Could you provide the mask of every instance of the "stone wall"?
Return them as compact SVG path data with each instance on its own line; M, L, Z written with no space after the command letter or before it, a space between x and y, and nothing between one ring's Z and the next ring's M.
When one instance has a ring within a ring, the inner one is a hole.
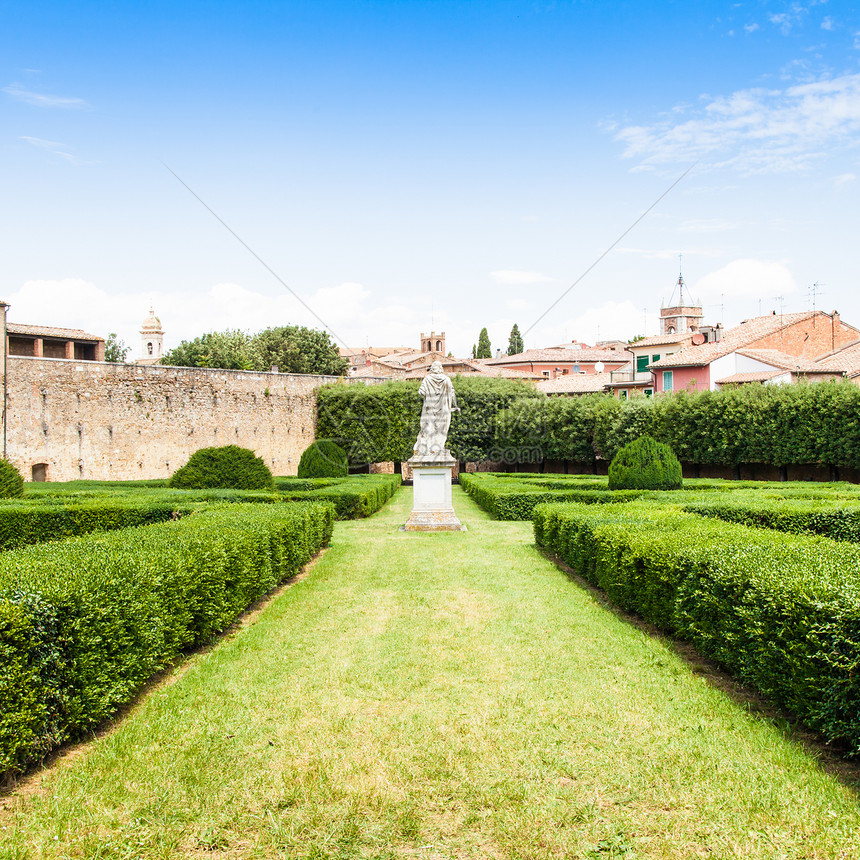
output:
M233 444L254 450L277 475L295 475L301 453L315 437L315 391L320 385L334 381L335 377L156 366L141 366L70 360L8 356L7 455L28 481L44 472L49 481L165 478L186 462L191 453L202 447Z

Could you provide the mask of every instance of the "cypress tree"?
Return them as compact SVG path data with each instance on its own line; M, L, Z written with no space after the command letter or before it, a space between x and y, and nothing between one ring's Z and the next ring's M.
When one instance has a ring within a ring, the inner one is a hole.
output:
M524 344L523 339L517 324L515 323L511 331L509 338L508 351L507 349L508 355L516 355L522 353L524 350Z
M490 341L486 327L481 330L477 346L476 358L491 358L492 354Z

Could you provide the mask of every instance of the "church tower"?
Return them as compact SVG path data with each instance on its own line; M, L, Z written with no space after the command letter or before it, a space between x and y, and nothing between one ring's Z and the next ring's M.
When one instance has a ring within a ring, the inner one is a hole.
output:
M139 364L157 364L163 356L163 337L164 333L160 319L155 316L152 308L150 308L149 316L144 320L141 330L141 355L137 362Z
M701 304L688 295L685 296L685 286L682 274L679 273L678 281L667 305L660 308L660 334L663 335L697 331L700 326L703 315ZM674 302L676 291L678 295L678 301Z

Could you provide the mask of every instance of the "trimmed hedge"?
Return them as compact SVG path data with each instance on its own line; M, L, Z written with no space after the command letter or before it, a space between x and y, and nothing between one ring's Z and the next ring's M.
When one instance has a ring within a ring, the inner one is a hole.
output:
M75 504L63 505L34 502L9 503L0 505L0 551L98 531L105 531L166 521L188 513L189 507L175 501L159 501L147 499L122 498L118 499L104 498L100 500L90 500Z
M0 458L0 498L10 498L22 496L24 491L24 483L23 478L18 470L12 463L5 459Z
M297 471L297 477L304 478L346 477L350 471L346 452L332 440L320 439L312 443L302 454Z
M262 459L256 456L252 450L233 445L198 449L193 453L186 464L173 473L169 481L169 487L184 489L207 489L216 488L250 490L269 490L273 488L273 475Z
M605 480L555 481L534 476L530 479L520 476L489 473L461 473L459 479L461 487L482 508L500 520L527 520L532 518L534 510L540 504L565 501L598 504L625 502L640 497L644 490L609 491Z
M644 435L627 444L613 458L608 471L608 485L610 490L676 490L682 487L682 470L681 465L669 446L658 442L648 435Z
M318 389L318 437L333 439L346 450L350 464L359 465L384 461L404 461L410 459L418 433L422 401L418 391L418 380L386 382L378 385L357 385L331 384ZM499 412L522 400L547 399L531 383L515 380L478 378L456 376L452 379L460 411L453 413L447 442L453 456L461 461L476 461L496 458L495 423Z
M642 502L598 508L584 505L544 505L535 510L535 542L551 550L621 606L692 642L698 650L832 740L847 744L854 755L860 753L860 584L860 547L819 537L793 536L732 524Z
M586 396L558 404L566 398L548 398L531 402L517 401L497 417L496 449L512 453L527 452L528 457L510 462L538 462L542 459L588 462L596 458L610 461L624 445L646 434L670 446L680 461L696 464L730 466L753 463L778 466L812 464L860 468L860 387L848 381L778 386L748 385L716 391L682 392L651 398L632 398L624 402L608 395ZM538 448L543 456L534 458Z
M344 479L324 479L308 480L301 482L310 486L304 489L291 489L287 482L298 482L294 479L276 479L281 499L290 501L317 500L330 502L335 507L337 519L343 520L367 517L380 510L399 488L401 481L400 475L379 474L377 475L357 475Z
M791 499L753 499L742 497L726 500L688 503L683 506L684 510L704 516L754 527L762 527L790 533L820 535L839 541L860 542L860 501L840 502L825 499L813 500Z
M0 561L0 773L21 770L67 739L78 737L115 712L151 676L171 663L182 650L210 639L230 625L245 607L297 572L331 537L334 515L333 506L326 504L217 506L178 521L94 535L7 552Z

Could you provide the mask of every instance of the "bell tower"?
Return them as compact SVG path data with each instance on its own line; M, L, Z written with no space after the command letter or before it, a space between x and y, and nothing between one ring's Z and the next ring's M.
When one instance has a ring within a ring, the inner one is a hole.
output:
M141 354L138 363L145 364L157 364L163 356L163 339L164 333L160 319L155 316L152 307L148 316L144 321L140 332L141 336Z
M668 303L661 307L660 314L660 335L697 331L700 326L703 315L701 304L688 295L685 296L685 284L681 273ZM678 295L678 301L674 302L676 291Z

